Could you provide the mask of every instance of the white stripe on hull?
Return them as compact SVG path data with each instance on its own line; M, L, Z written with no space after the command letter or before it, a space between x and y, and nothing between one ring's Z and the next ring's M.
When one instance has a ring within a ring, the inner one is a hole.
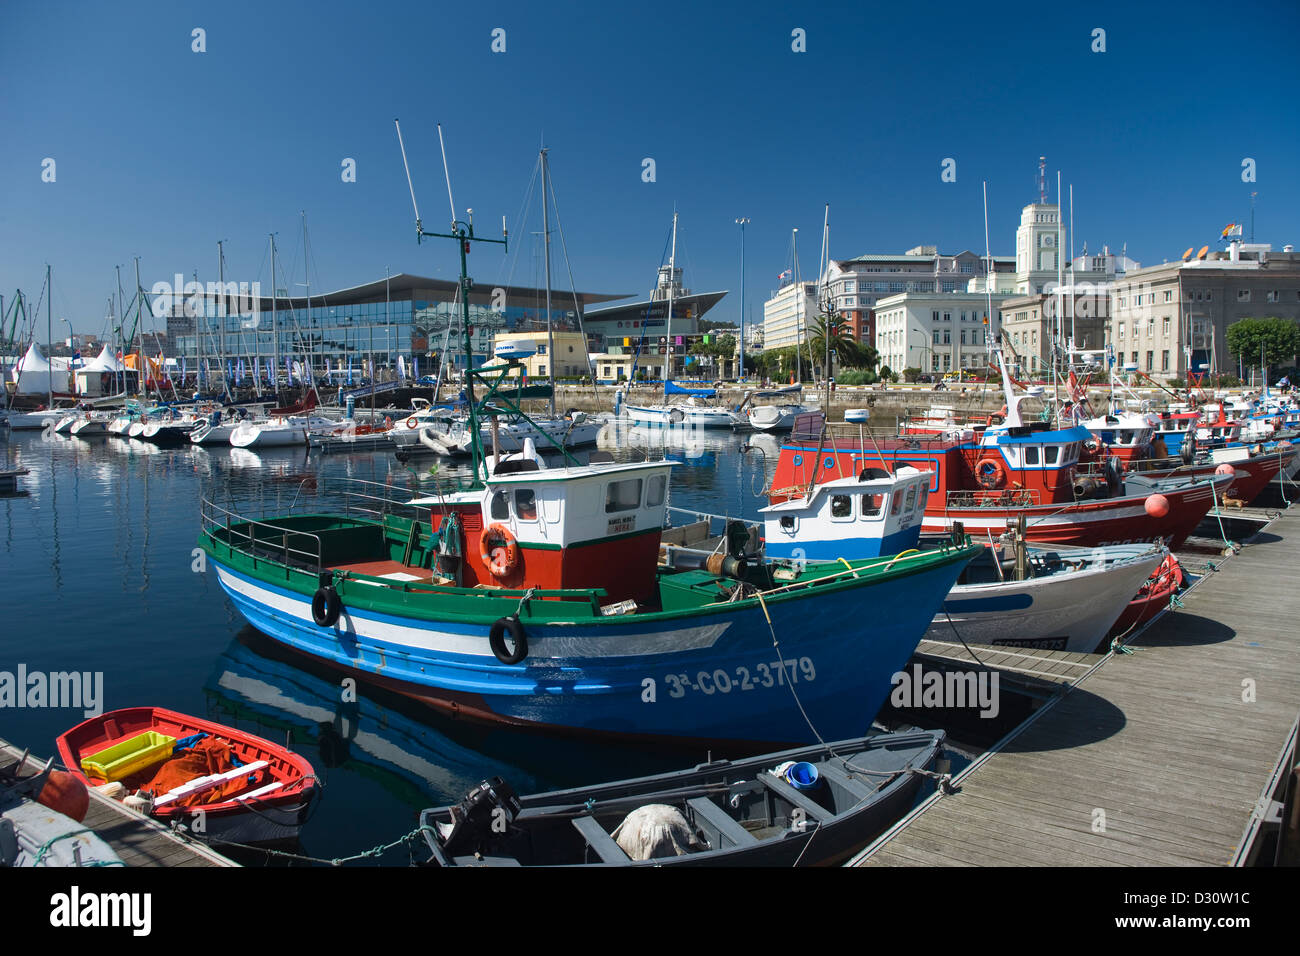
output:
M615 658L677 653L712 647L730 627L730 621L715 624L638 634L601 634L603 627L582 628L592 636L547 636L543 633L529 634L529 662L536 662L544 659ZM434 621L422 626L402 625L369 617L366 612L352 613L345 607L333 629L337 634L395 645L432 655L455 655L479 657L496 662L486 642L488 628L484 626L479 634L464 634L441 630ZM281 617L290 619L310 629L318 629L311 617L310 597L292 598L243 580L217 565L218 579L227 588Z

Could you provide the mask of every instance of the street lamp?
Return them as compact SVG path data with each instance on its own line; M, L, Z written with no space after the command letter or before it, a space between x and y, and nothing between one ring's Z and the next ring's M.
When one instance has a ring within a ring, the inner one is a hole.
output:
M744 227L751 221L747 216L733 220L741 226L741 299L740 310L741 314L740 329L740 340L739 379L743 380L745 376L744 361L745 335L745 279L744 256Z

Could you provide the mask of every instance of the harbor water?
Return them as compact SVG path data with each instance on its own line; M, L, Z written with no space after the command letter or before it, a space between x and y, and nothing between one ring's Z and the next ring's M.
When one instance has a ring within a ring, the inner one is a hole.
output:
M83 675L83 701L22 699L0 709L0 735L48 758L56 736L84 718L84 711L150 705L208 717L291 745L311 761L326 786L296 851L320 859L342 858L389 842L414 829L420 808L451 803L487 776L501 775L522 793L664 771L706 760L709 753L561 738L451 721L401 697L360 684L354 699L342 688L342 676L279 646L250 628L234 610L196 549L201 494L219 502L255 502L268 514L310 509L319 478L348 477L424 492L465 472L464 467L429 457L400 464L391 451L323 455L306 449L163 448L117 437L92 441L34 432L14 432L6 447L10 465L28 468L22 497L0 499L0 576L8 598L0 638L0 671ZM757 495L772 474L778 445L770 438L719 432L668 432L607 426L598 445L618 458L663 454L676 460L668 504L676 508L755 519L763 502ZM405 864L409 852L400 846L377 858L385 864ZM254 865L268 859L259 851L229 852Z

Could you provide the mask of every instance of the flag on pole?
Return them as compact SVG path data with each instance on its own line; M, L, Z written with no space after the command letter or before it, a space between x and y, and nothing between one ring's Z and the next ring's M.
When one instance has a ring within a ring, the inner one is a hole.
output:
M418 356L413 356L412 361L412 379L418 382L419 378Z
M1226 226L1221 234L1222 238L1237 237L1242 236L1242 228L1241 224L1235 223L1231 223Z
M406 377L406 367L404 357L399 355L397 362L397 368L399 381L404 382Z

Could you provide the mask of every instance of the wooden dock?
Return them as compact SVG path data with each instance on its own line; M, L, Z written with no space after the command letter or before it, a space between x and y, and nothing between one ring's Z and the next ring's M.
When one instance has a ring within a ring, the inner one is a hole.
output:
M1300 596L1296 590L1296 545L1300 538L1300 507L1273 520L1235 556L1222 560L1181 597L1182 608L1164 615L1128 643L1133 653L1105 655L1097 666L1063 678L1069 685L954 778L960 792L931 797L852 860L850 865L961 866L1241 865L1266 811L1284 759L1295 743L1300 695Z
M234 867L240 865L201 843L183 836L156 821L92 790L90 794L90 805L82 825L92 830L113 849L128 867ZM0 738L0 768L17 762L22 756L22 750ZM29 756L24 773L28 774L44 765L44 761Z

